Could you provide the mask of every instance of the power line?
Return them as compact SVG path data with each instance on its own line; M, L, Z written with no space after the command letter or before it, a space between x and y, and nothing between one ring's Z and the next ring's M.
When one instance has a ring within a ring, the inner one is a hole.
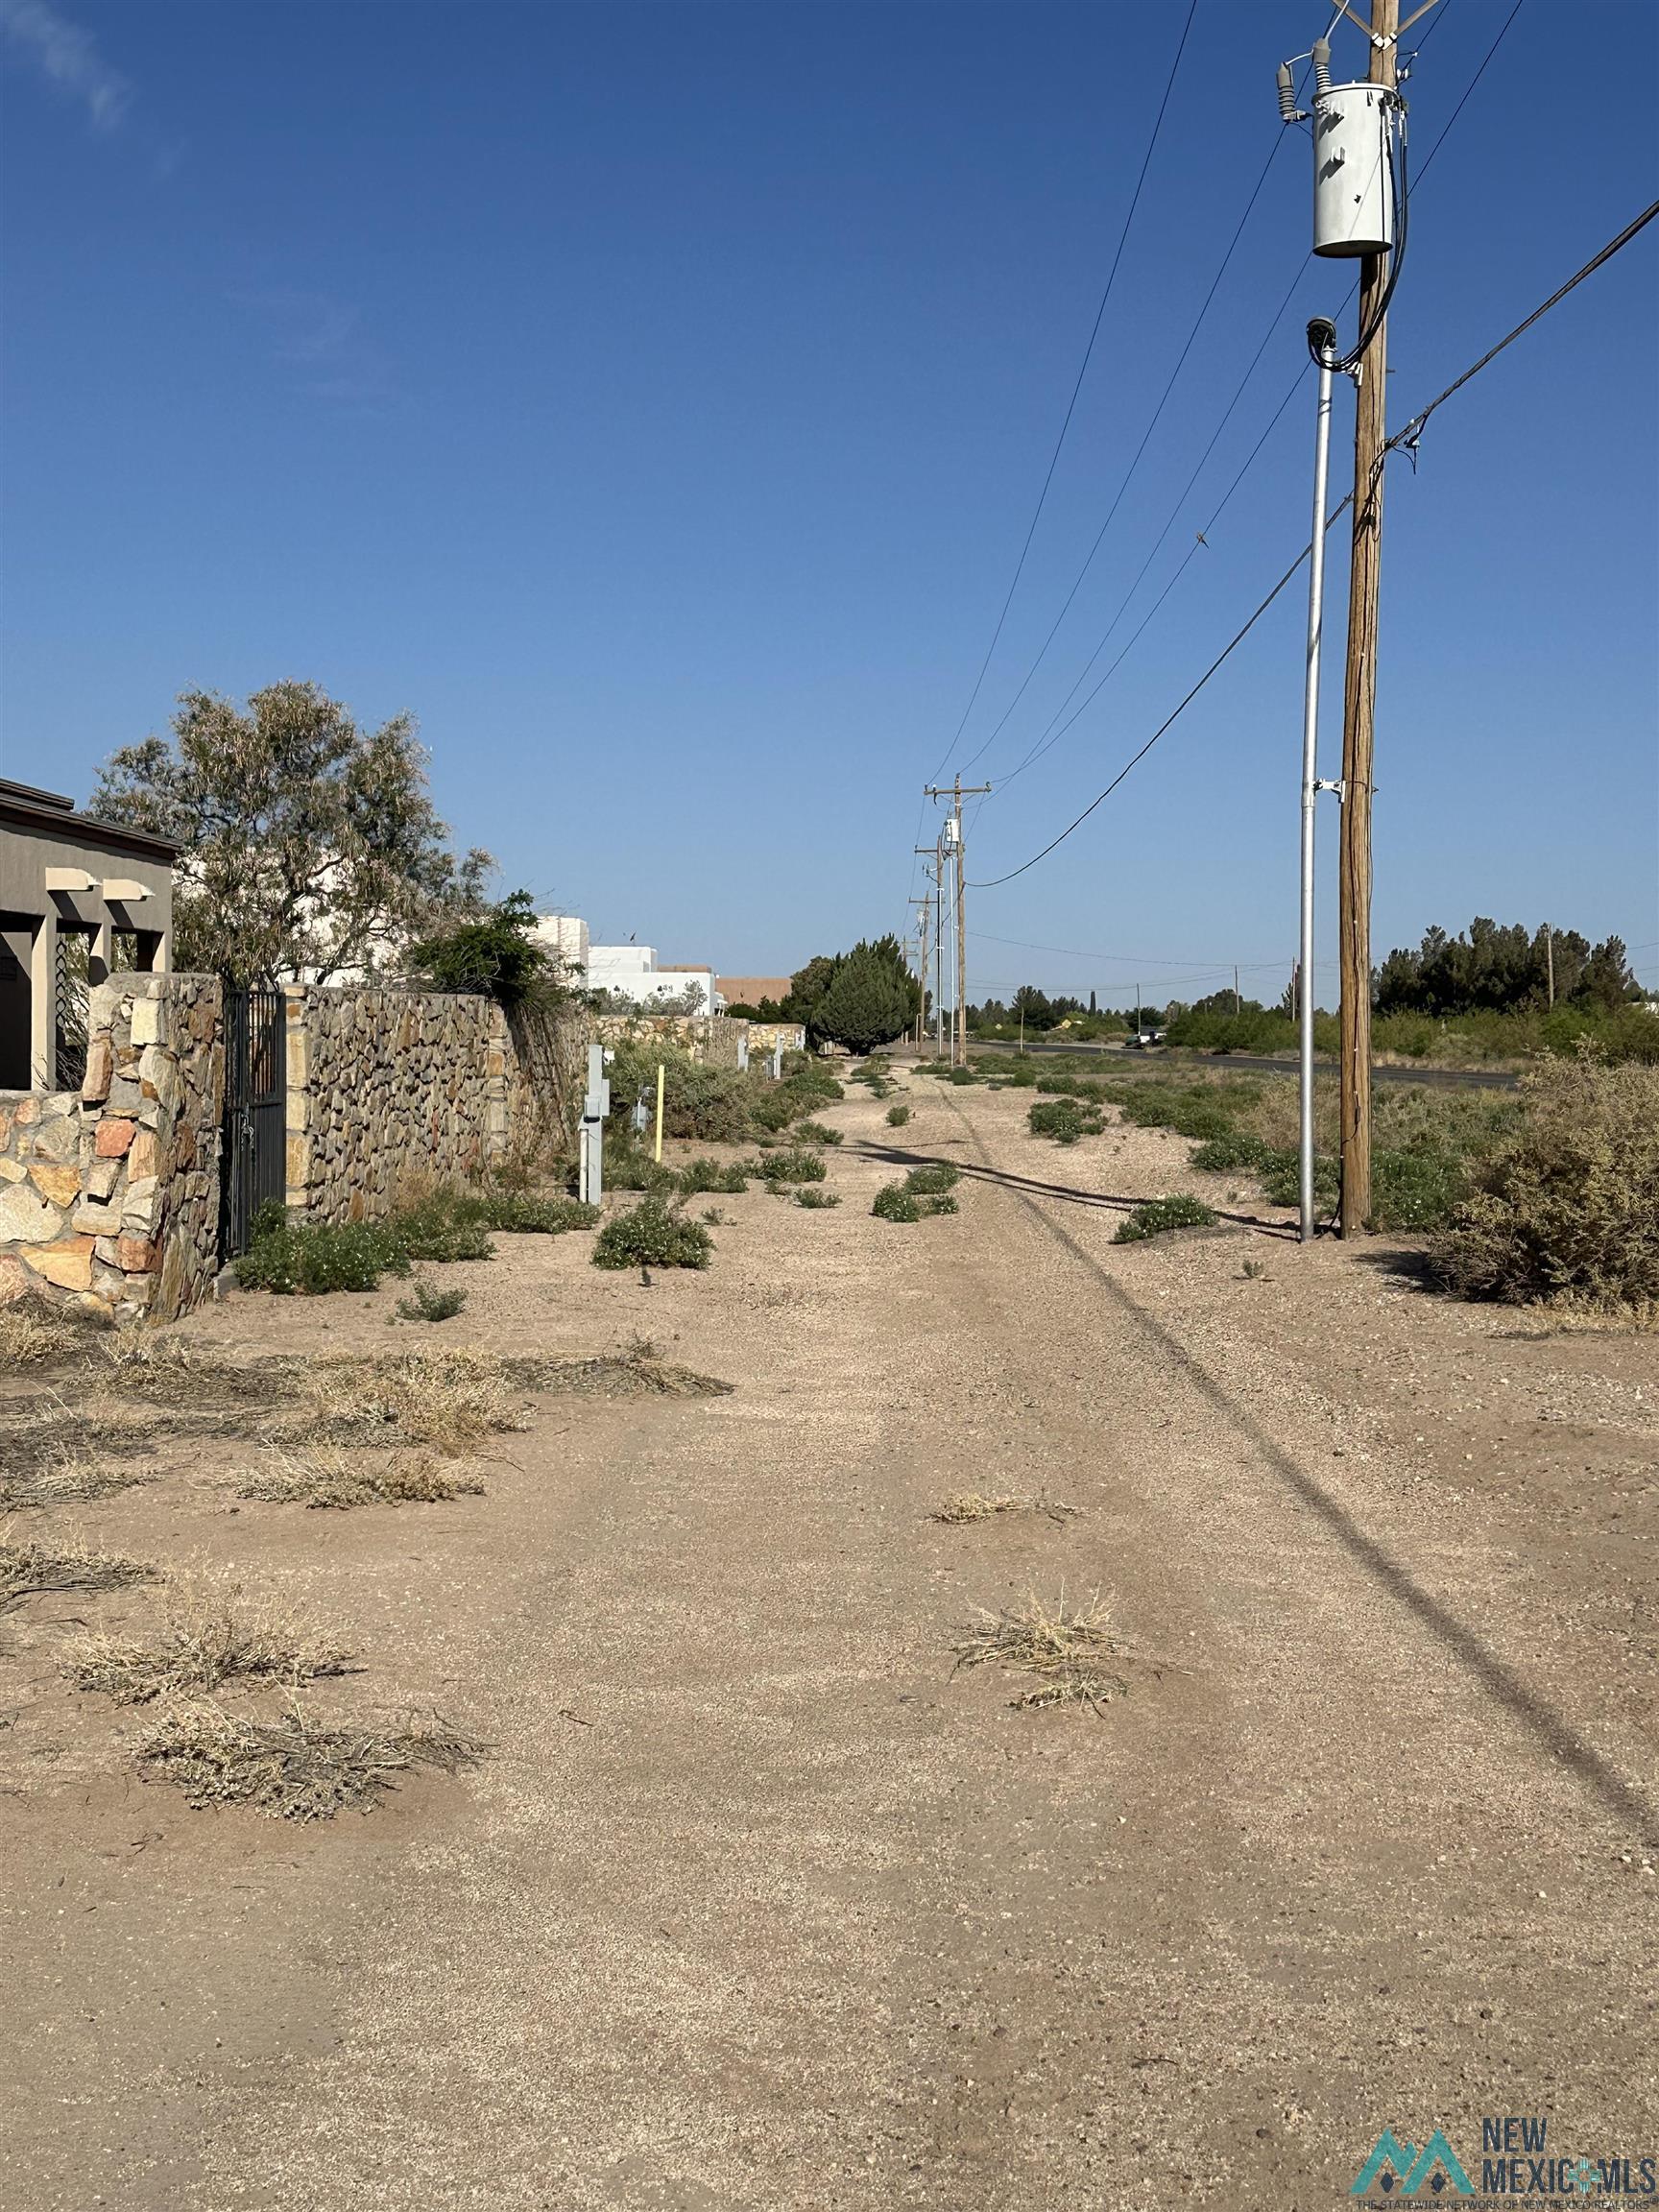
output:
M998 780L1002 789L1063 736L1098 695L1161 608L1226 508L1280 420L1307 373L1304 367L1279 405L1212 515L1115 661L1111 663L1091 691L1065 721L1055 725L1078 686L1074 685L1042 736L1016 768ZM1082 672L1086 677L1099 648Z
M1449 385L1383 445L1379 467L1393 450L1407 448L1414 454L1425 425L1435 411L1572 292L1635 238L1659 213L1658 200L1641 213L1547 300ZM1311 551L1310 541L1173 710L1090 805L1038 854L1006 874L975 884L975 888L993 888L1022 875L1054 851L1112 794L1199 694L1290 582ZM1327 532L1355 499L1351 493L1329 515L1324 525Z
M975 703L1006 620L1046 498L1104 317L1166 115L1198 1L1190 2L1152 131L1113 258L1087 346L1008 590L962 717L944 757L929 781L936 781L961 738Z
M1173 504L1157 539L1081 671L1036 742L1016 768L1004 774L995 774L993 780L999 790L1044 754L1071 724L1069 720L1061 730L1056 725L1107 644L1134 597L1209 460L1221 435L1242 397L1252 376L1313 258L1310 252L1305 255L1288 288L1269 320L1255 352L1189 479ZM1415 187L1431 164L1519 12L1524 0L1514 0L1514 5L1424 160L1419 166L1411 189ZM1196 546L1190 548L1164 589L1148 615L1136 630L1124 650L1107 672L1108 677L1116 670L1143 631L1151 614L1156 613L1193 557ZM1305 363L1298 368L1296 375L1245 464L1246 469L1293 397L1308 371ZM1453 0L1445 0L1441 11L1429 25L1412 55L1413 62L1449 11ZM1201 537L1211 529L1235 491L1244 470L1240 470L1202 532ZM1344 308L1351 302L1358 285L1353 284L1343 303ZM1097 685L1084 705L1088 705L1101 687ZM1345 12L1338 7L1336 20Z
M1175 967L1190 974L1201 975L1231 971L1236 965L1243 972L1281 967L1284 963L1283 956L1268 960L1250 962L1214 960L1193 969L1190 956L1184 961L1166 957L1125 955L1089 950L1057 947L998 936L987 932L970 931L971 942L984 942L1113 964L1147 967Z
M1268 157L1263 164L1223 256L1104 519L1043 644L998 722L964 766L965 774L1001 732L1038 670L1086 578L1141 462L1237 249L1249 217L1262 190L1285 135L1282 126L1276 132Z

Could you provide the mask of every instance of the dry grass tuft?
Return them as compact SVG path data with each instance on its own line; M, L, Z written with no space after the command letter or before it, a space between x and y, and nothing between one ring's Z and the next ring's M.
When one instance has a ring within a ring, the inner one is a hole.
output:
M332 1438L349 1440L370 1432L394 1431L397 1441L429 1445L442 1453L460 1453L493 1433L527 1428L506 1362L491 1355L459 1351L336 1359L317 1363L303 1379L305 1401L299 1412L277 1431L280 1440L294 1442Z
M1079 1509L1066 1503L1018 1493L1008 1493L987 1496L972 1491L952 1495L928 1516L933 1521L950 1526L972 1524L1003 1514L1024 1512L1041 1515L1056 1522L1063 1522L1076 1515Z
M245 1474L235 1482L236 1494L244 1499L301 1503L309 1508L347 1509L370 1504L446 1502L460 1495L483 1495L485 1485L479 1479L445 1471L428 1454L391 1454L352 1458L338 1449L295 1456L278 1451L272 1466Z
M107 1325L79 1309L59 1305L36 1295L24 1295L0 1308L0 1366L30 1366L63 1363L83 1356L93 1336L103 1332Z
M1017 1709L1035 1710L1080 1701L1095 1709L1126 1691L1127 1683L1101 1663L1119 1648L1110 1630L1110 1619L1096 1592L1085 1608L1069 1610L1063 1591L1056 1604L1048 1609L1032 1593L1017 1611L982 1612L979 1622L962 1633L953 1647L958 1671L995 1662L1006 1671L1024 1671L1040 1676L1040 1687L1022 1693L1009 1702Z
M430 1725L384 1729L319 1724L295 1705L275 1720L238 1719L208 1705L190 1708L167 1716L138 1749L139 1769L146 1779L167 1782L182 1790L192 1807L247 1804L275 1816L303 1821L329 1817L349 1807L367 1810L405 1773L422 1766L451 1774L477 1765L488 1747L435 1718Z
M98 1550L75 1541L57 1544L19 1543L0 1534L0 1612L9 1611L30 1596L106 1590L159 1579L156 1569L146 1563Z
M96 1635L83 1639L67 1657L64 1670L79 1688L103 1694L123 1704L147 1703L159 1696L211 1691L231 1680L258 1679L294 1687L313 1679L346 1673L350 1653L318 1636L306 1623L282 1611L273 1601L240 1602L241 1590L204 1582L184 1585L174 1597L158 1636L150 1642Z
M613 1396L653 1396L696 1397L733 1394L733 1385L661 1358L648 1340L637 1339L619 1354L569 1359L512 1358L503 1362L515 1382L526 1390Z
M61 1440L24 1466L0 1475L0 1511L43 1508L62 1503L101 1499L156 1479L156 1471L101 1460L74 1452Z

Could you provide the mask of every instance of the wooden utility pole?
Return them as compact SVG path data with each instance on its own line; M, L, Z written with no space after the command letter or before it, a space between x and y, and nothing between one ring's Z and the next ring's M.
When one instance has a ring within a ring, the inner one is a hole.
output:
M928 949L931 893L910 902L919 908L917 919L917 941L921 998L915 1027L915 1042L919 1050L925 1042L929 969Z
M944 834L954 850L954 894L956 950L956 972L950 1058L952 1066L965 1066L967 1057L966 1000L965 846L962 828L961 804L964 795L989 794L991 785L963 787L958 774L949 791L936 786L926 786L926 797L950 799L951 810Z
M1345 1237L1358 1234L1370 1218L1372 1122L1370 914L1372 880L1372 794L1386 383L1386 320L1377 314L1389 277L1390 255L1380 253L1362 256L1358 304L1358 330L1378 325L1359 362L1355 451L1355 487L1345 687L1339 901L1340 947L1340 1230ZM1372 0L1369 82L1392 90L1396 83L1399 0ZM1393 209L1397 252L1401 209Z
M942 930L943 901L941 849L937 841L934 847L915 847L914 852L925 858L925 871L933 888L929 896L922 901L923 960L923 1005L918 1020L917 1041L919 1048L925 1044L927 1024L926 990L928 964L926 939L930 910L934 940L933 973L935 976L934 1004L936 1017L942 1023L943 981Z

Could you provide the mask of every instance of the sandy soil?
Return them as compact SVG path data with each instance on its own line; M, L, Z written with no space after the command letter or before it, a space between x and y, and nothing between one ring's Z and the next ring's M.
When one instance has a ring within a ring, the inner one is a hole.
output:
M310 1695L328 1713L440 1709L496 1746L475 1774L414 1778L372 1814L301 1829L241 1811L202 1813L131 1769L145 1719L68 1689L58 1669L73 1628L149 1618L154 1593L31 1599L0 1624L0 1839L11 2063L0 2200L34 2212L74 2208L590 2208L1206 2207L1306 2212L1338 2203L1382 2128L1420 2143L1435 2124L1475 2159L1484 2113L1545 2113L1564 2152L1658 2149L1654 1540L1659 1531L1659 1345L1614 1332L1561 1333L1428 1294L1398 1242L1298 1251L1235 1180L1193 1175L1178 1139L1126 1130L1063 1151L1025 1133L1025 1095L914 1083L903 1131L859 1092L834 1110L836 1212L728 1196L709 1273L613 1278L588 1264L588 1238L500 1239L494 1263L431 1271L469 1287L468 1311L440 1331L386 1326L399 1289L307 1302L238 1295L180 1332L232 1355L462 1343L563 1355L613 1350L636 1334L736 1388L706 1400L543 1397L485 1465L486 1497L332 1514L234 1500L224 1485L250 1449L212 1438L161 1452L156 1483L27 1520L173 1566L202 1560L299 1598L360 1655L361 1672ZM1125 1695L1099 1710L1013 1711L1018 1680L951 1670L951 1639L978 1611L1061 1592L1108 1599L1124 1643ZM896 1153L962 1164L961 1214L907 1227L868 1215ZM1126 1202L1185 1187L1223 1205L1222 1227L1131 1248L1110 1243ZM1023 1491L1080 1508L944 1527L928 1512L959 1489Z

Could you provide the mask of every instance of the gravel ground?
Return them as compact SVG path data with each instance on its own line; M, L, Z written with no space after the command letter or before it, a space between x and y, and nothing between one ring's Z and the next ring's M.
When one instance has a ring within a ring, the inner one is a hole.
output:
M1296 1250L1279 1214L1157 1131L1118 1130L1064 1150L1025 1133L1027 1095L911 1081L907 1128L856 1091L836 1109L835 1212L730 1196L708 1275L605 1276L582 1238L504 1239L493 1265L431 1269L472 1294L443 1332L386 1327L401 1286L351 1300L230 1299L178 1334L233 1354L475 1345L561 1356L613 1350L637 1334L734 1391L693 1400L544 1396L483 1467L487 1496L336 1515L231 1501L222 1483L248 1450L219 1438L160 1449L157 1483L32 1520L175 1565L197 1559L298 1595L360 1655L362 1671L315 1699L344 1713L439 1707L495 1746L473 1775L414 1779L372 1815L299 1830L243 1812L198 1813L130 1770L141 1719L69 1692L56 1671L74 1616L103 1627L144 1616L146 1592L33 1601L5 1622L0 1839L8 1867L3 1964L15 2037L0 2196L22 2208L431 2208L1003 2212L1010 2204L1303 2212L1338 2203L1382 2128L1419 2143L1436 2124L1474 2160L1485 2113L1545 2113L1563 2151L1659 2149L1653 1572L1659 1363L1652 1338L1548 1327L1426 1294L1399 1242ZM1098 1710L1018 1711L995 1668L952 1674L952 1639L984 1609L1061 1595L1111 1606L1125 1692ZM959 1162L961 1213L906 1227L868 1215L897 1156ZM1114 1248L1126 1204L1185 1188L1220 1205L1218 1229ZM1023 1493L1078 1509L941 1527L928 1513L959 1490Z

